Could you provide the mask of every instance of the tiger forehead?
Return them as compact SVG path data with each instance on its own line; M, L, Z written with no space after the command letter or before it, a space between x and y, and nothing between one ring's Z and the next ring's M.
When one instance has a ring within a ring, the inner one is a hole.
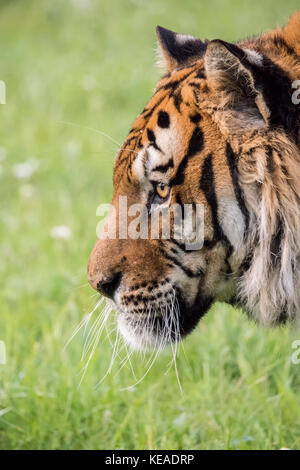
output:
M142 112L136 119L116 158L114 168L114 177L115 181L121 179L126 172L129 183L132 175L132 165L134 161L144 148L150 144L155 150L161 150L158 146L156 140L157 131L168 129L174 135L174 122L177 123L177 131L179 131L179 121L183 122L182 128L186 127L187 122L196 124L200 121L201 117L196 107L196 94L200 89L205 87L205 74L203 66L203 61L200 60L195 64L176 71L163 77L158 83L155 93Z

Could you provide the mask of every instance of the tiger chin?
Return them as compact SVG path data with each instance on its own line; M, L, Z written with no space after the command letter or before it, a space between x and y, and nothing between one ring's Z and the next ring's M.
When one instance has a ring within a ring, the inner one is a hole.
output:
M90 256L87 275L91 286L109 299L118 313L118 323L121 333L132 347L138 349L158 348L177 341L191 332L216 299L240 305L258 323L268 325L299 321L300 299L300 95L296 87L300 76L300 12L296 12L285 26L235 44L219 40L202 40L157 27L160 62L165 70L152 97L133 125L115 160L112 206L117 217L117 236L113 238L100 236ZM136 238L118 236L123 228L133 218L132 214L120 216L120 196L126 196L129 206L138 203L146 206L149 217L154 208L200 204L204 207L203 244L199 250L188 250L183 242L171 236Z

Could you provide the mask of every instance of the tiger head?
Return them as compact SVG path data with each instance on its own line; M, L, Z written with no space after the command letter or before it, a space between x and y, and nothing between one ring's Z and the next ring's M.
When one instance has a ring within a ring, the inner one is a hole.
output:
M300 294L299 260L300 248L299 108L293 99L293 81L300 77L300 12L285 27L266 33L260 37L234 44L219 40L206 41L174 33L161 27L157 28L160 52L167 72L158 83L154 95L137 119L116 158L114 166L114 190L112 206L115 210L108 217L116 219L116 238L100 236L91 254L88 269L88 279L93 288L110 299L118 313L119 329L134 348L147 348L178 340L192 330L214 301L219 300L240 304L256 319L267 325L295 318L299 306ZM194 250L187 249L185 240L174 237L174 220L169 236L164 238L161 229L158 237L128 237L120 235L133 219L133 214L121 215L120 196L126 199L127 207L140 203L146 208L146 218L161 207L199 205L204 208L202 248Z

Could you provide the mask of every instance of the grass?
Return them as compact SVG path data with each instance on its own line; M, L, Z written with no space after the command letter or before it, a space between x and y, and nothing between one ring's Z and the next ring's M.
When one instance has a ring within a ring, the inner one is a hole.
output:
M153 27L157 24L202 37L235 40L284 23L297 6L299 1L253 1L221 0L217 2L142 0L100 2L84 0L2 1L0 7L0 40L1 48L0 77L7 85L7 105L0 105L1 124L0 229L0 340L5 341L7 352L7 365L0 365L0 449L9 449L271 449L300 447L300 367L291 363L292 343L300 334L286 329L263 329L251 324L242 313L224 304L216 304L185 344L185 355L179 354L178 368L183 390L180 394L174 369L165 374L171 355L169 350L163 353L144 380L130 391L121 389L134 383L132 372L117 360L112 372L100 386L95 387L109 365L112 349L107 341L98 347L80 387L80 360L83 344L83 337L78 335L64 352L63 347L84 314L92 309L97 300L86 280L86 267L89 253L96 239L96 207L102 202L109 202L112 191L112 166L117 144L90 128L101 130L121 143L134 119L150 97L159 73L154 66L156 41ZM66 224L73 233L69 240L57 240L50 236L51 228ZM35 173L22 180L15 175L23 161L37 167ZM137 377L144 375L146 365L138 354L132 359Z

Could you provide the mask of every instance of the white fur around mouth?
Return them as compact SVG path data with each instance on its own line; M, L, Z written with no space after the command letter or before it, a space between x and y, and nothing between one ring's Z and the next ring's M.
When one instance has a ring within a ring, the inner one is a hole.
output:
M150 331L146 327L146 323L143 328L143 324L139 325L139 331L135 331L135 329L129 320L127 316L121 313L118 317L118 328L123 337L132 349L137 350L147 350L159 347L160 340L159 337L155 335Z

